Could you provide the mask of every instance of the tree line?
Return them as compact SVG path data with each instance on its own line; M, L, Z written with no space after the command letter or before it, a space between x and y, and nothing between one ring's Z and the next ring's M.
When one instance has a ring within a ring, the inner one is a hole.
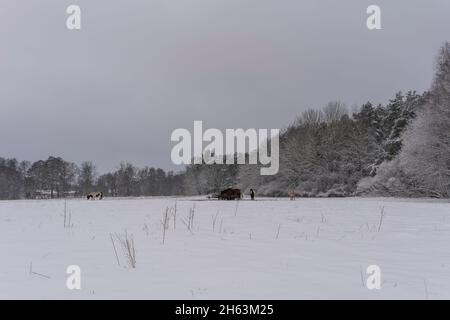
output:
M430 90L421 94L411 91L405 93L399 92L385 105L378 105L368 102L361 106L357 111L350 113L345 105L339 102L331 102L320 110L312 109L302 113L297 119L280 134L280 169L278 174L273 176L259 176L259 166L251 165L232 166L220 165L211 166L203 164L187 166L185 176L185 191L190 194L203 194L216 191L233 185L247 191L251 188L256 189L259 195L270 196L287 196L289 190L295 190L298 196L311 197L330 197L362 195L421 197L433 197L446 198L450 197L450 43L445 43L437 58L435 76Z
M280 134L280 172L273 176L261 176L257 165L191 165L186 168L185 179L185 191L191 194L213 193L230 186L234 186L247 190L251 188L257 189L259 195L270 196L287 196L288 190L295 190L297 195L306 197L327 196L347 196L355 194L358 189L358 184L364 177L375 177L380 165L395 158L401 150L403 137L403 133L427 98L428 92L421 94L411 91L405 94L399 93L385 106L366 103L357 111L350 114L346 106L339 102L330 102L322 109L307 110Z
M347 107L339 102L331 102L321 109L312 109L304 112L280 133L280 170L275 176L261 176L259 165L211 165L203 164L186 166L185 171L177 174L154 168L137 168L128 163L122 163L116 171L98 176L93 162L85 162L78 166L57 157L51 157L44 161L32 163L0 158L0 199L16 199L23 198L80 196L92 191L101 191L107 196L142 196L201 195L218 192L229 187L237 187L245 191L253 188L259 195L272 196L287 196L289 190L295 190L298 196L313 197L324 197L360 195L367 195L450 198L450 44L446 43L441 49L437 58L435 76L429 91L419 94L414 91L396 93L386 105L377 105L367 102L354 112L349 112Z
M26 161L19 162L15 159L8 159L0 158L0 199L6 200L23 199L50 198L80 197L94 191L100 191L106 196L158 196L179 195L183 193L182 175L152 167L138 168L128 163L122 163L114 172L98 175L95 165L91 162L84 162L79 166L73 163L66 161L60 157L51 156L46 160L40 160L33 163Z

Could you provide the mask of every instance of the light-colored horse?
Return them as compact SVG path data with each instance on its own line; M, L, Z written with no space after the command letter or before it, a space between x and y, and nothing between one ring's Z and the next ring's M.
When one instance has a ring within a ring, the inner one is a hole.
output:
M288 195L290 199L291 200L295 200L296 198L295 190L294 189L290 189L289 191L288 189Z

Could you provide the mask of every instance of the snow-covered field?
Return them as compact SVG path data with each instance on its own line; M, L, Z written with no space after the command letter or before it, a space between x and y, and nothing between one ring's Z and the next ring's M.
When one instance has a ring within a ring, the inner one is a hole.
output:
M64 227L64 201L0 201L0 298L53 299L294 299L334 298L379 299L403 298L412 299L450 299L450 203L444 201L389 199L298 199L294 201L283 199L260 199L256 201L197 201L191 198L148 198L144 199L106 199L102 201L67 200L66 225L71 215L71 227ZM134 237L137 264L135 269L129 268L121 246L114 237L120 265L118 263L110 235L126 233ZM377 265L381 268L382 290L370 290L362 285L368 265ZM69 290L66 286L66 267L77 264L81 269L81 290ZM166 207L173 207L176 202L176 224L172 210L164 245L162 220ZM187 225L190 210L194 212L193 227L189 232ZM380 207L384 207L385 215L380 227Z

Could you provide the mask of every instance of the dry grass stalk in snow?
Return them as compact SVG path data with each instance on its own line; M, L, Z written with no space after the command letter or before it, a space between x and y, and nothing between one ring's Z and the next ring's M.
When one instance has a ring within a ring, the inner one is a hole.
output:
M51 279L51 277L40 273L34 271L33 268L32 261L30 264L30 267L29 271L30 275L36 275L47 279Z
M195 211L195 203L192 208L189 209L189 214L187 220L183 219L183 223L186 225L187 229L191 232L193 232L194 225Z
M177 202L175 202L175 204L173 208L173 212L172 215L174 220L173 221L173 226L175 231L176 227L177 213Z
M378 232L382 231L381 230L382 225L385 214L384 207L381 208L380 219L378 228Z
M235 216L237 216L239 205L240 201L237 201L236 203L235 212Z
M215 229L217 220L219 213L219 212L218 210L215 216L212 216L212 227L214 233L215 231Z
M114 235L110 234L110 238L112 243L116 258L118 264L120 267L120 262L117 251L114 241L113 236Z
M163 228L162 243L165 244L166 232L168 230L169 226L169 219L170 221L169 212L169 208L167 207L165 211L163 216L162 223Z
M280 225L279 223L276 236L277 241L279 238L281 226L281 223Z
M223 219L221 219L219 231L219 233L222 233L223 225Z
M64 229L68 228L72 228L73 226L72 221L72 217L71 212L72 211L68 210L67 201L66 199L64 202Z
M133 234L129 234L125 231L124 235L117 234L116 232L115 237L115 238L120 244L122 248L124 256L126 259L128 265L132 268L136 268L136 253L134 239ZM113 242L114 248L115 250L114 240L112 238ZM116 253L117 255L117 250Z
M365 276L363 271L363 267L361 266L360 266L360 270L361 284L363 288L366 286L365 281Z

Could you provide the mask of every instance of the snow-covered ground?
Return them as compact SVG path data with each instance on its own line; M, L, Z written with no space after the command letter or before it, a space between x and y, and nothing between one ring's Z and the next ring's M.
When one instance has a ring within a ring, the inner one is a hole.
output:
M256 201L197 201L191 198L147 198L143 199L106 199L102 201L67 200L66 225L71 215L71 227L64 227L64 201L0 201L0 298L51 299L128 299L305 299L326 298L387 299L396 298L419 299L450 299L450 203L444 201L389 199L298 199L294 201L283 199L260 199ZM115 238L119 259L119 266L110 235L126 233L134 237L137 265L135 269L129 267L120 245ZM381 269L382 290L370 290L363 286L366 268L370 265L378 265ZM81 290L69 290L66 286L66 267L77 264L81 269ZM162 220L166 207L173 207L176 202L177 216L175 225L172 210L164 245ZM187 227L190 210L194 212L193 228L190 232ZM380 228L380 213L383 206L385 215Z

